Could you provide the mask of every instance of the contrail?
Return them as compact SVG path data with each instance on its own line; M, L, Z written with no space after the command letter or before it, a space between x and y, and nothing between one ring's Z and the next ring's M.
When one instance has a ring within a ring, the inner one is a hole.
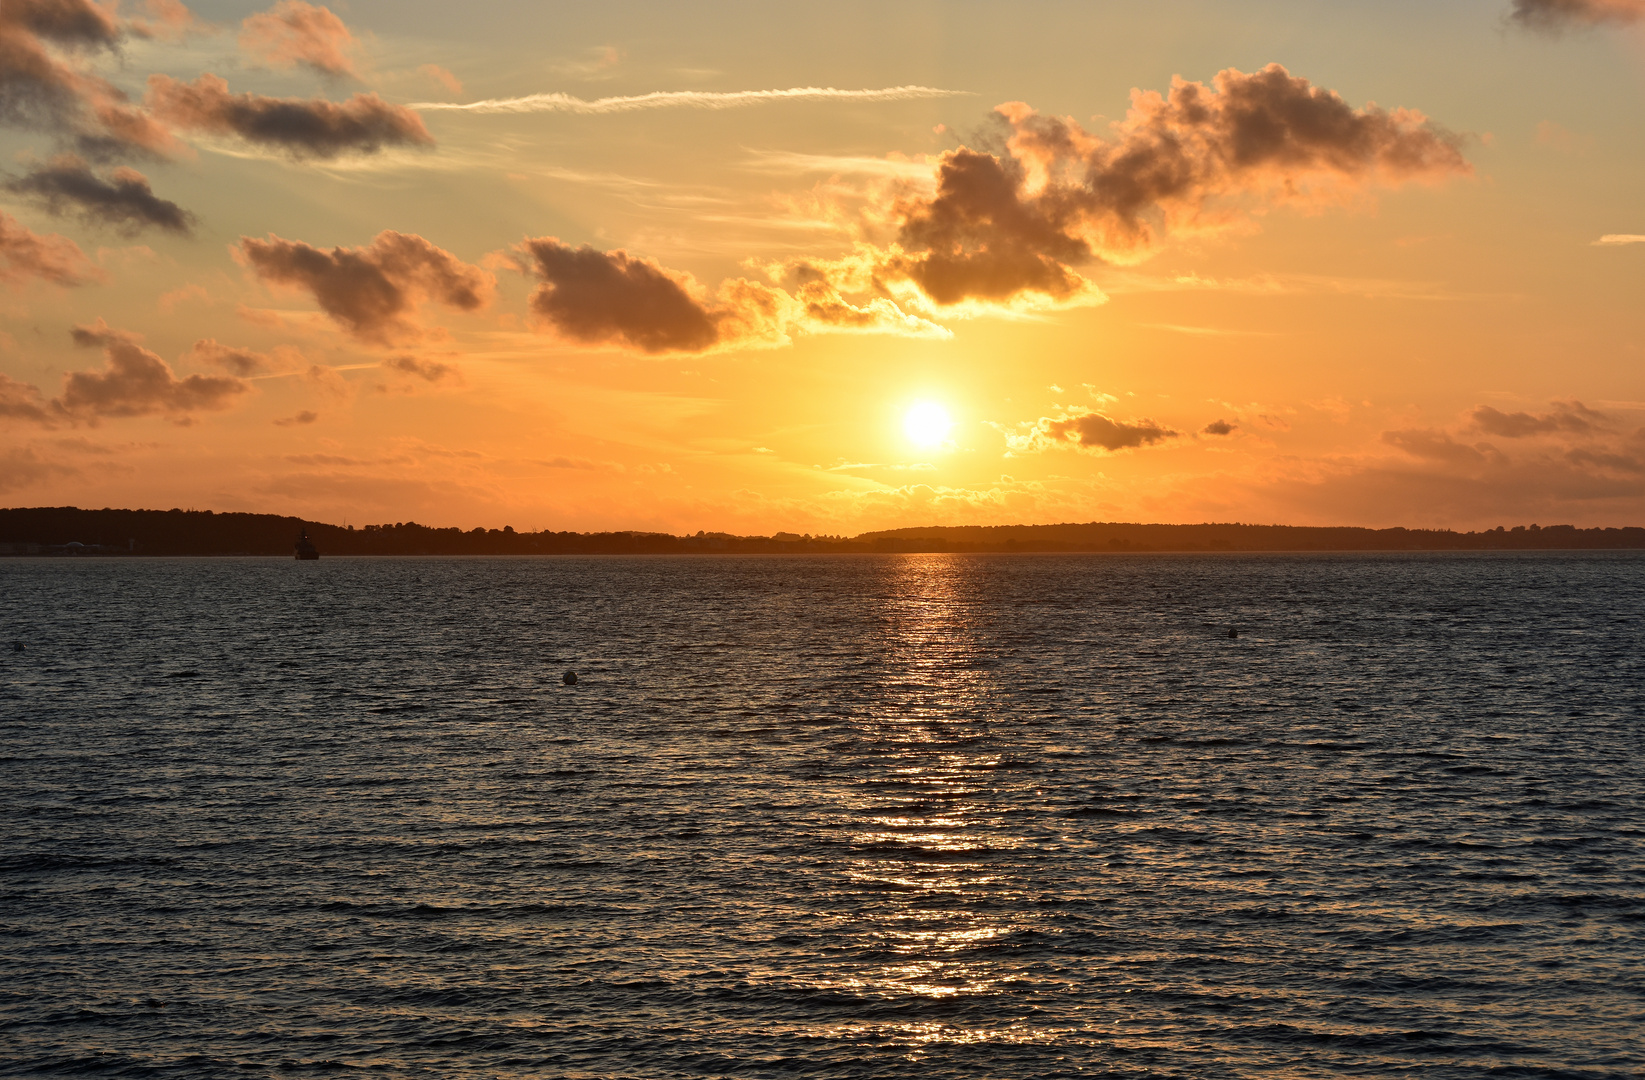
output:
M541 93L512 98L491 99L468 103L427 102L410 104L411 109L497 113L560 112L595 114L678 107L705 109L725 109L778 101L834 100L889 101L964 95L970 92L910 85L879 89L847 90L818 87L726 92L696 91L660 91L634 96L606 97L590 101L562 93Z

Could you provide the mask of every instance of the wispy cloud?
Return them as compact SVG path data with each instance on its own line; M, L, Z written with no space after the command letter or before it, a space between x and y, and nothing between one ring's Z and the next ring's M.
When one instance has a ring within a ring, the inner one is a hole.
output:
M1149 328L1196 336L1256 336L1265 337L1280 336L1276 333L1272 332L1160 323L1144 323L1139 325Z
M883 176L912 180L934 180L936 163L913 159L842 155L809 154L784 151L752 150L744 167L752 171L778 173L823 173Z
M1645 235L1631 234L1607 234L1594 241L1592 246L1619 246L1645 243Z
M616 113L661 108L729 109L773 102L841 100L870 101L895 101L967 95L971 92L910 85L878 89L846 90L829 87L812 87L724 92L702 91L658 91L641 95L602 97L591 101L560 92L532 94L513 98L490 99L467 103L425 102L409 105L411 109L496 113L562 112L584 114Z

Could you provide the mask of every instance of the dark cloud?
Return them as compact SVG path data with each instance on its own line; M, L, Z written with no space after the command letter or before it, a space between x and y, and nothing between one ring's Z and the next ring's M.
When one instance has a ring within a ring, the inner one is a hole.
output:
M0 417L25 420L50 426L84 423L95 424L104 419L164 414L185 422L193 412L222 410L251 388L237 377L195 375L179 378L161 357L140 345L136 334L112 328L100 318L96 323L75 327L70 333L77 346L102 348L106 363L101 371L77 371L66 374L60 396L47 401L37 388L0 376Z
M1225 420L1219 419L1208 424L1201 430L1203 434L1218 436L1226 436L1232 434L1237 426Z
M1506 413L1483 405L1471 412L1468 431L1484 431L1504 439L1531 440L1507 452L1488 442L1468 442L1466 434L1429 429L1413 429L1383 432L1382 441L1411 455L1433 483L1446 483L1510 501L1546 497L1572 501L1617 499L1645 493L1645 430L1619 435L1610 417L1572 401L1555 402L1550 414Z
M162 413L182 417L197 411L214 411L226 408L250 387L233 377L194 375L179 379L161 357L138 344L132 333L111 329L100 319L95 325L77 327L71 332L76 345L102 347L107 365L102 371L71 372L65 377L62 394L49 405L55 413L68 419L96 422L99 418L144 416Z
M412 376L432 383L441 381L456 374L456 369L450 365L435 361L425 360L410 356L402 356L383 360L383 367L392 371Z
M1115 419L1100 412L1076 408L1059 417L1044 417L1013 430L1005 429L1007 446L1013 453L1033 453L1055 448L1073 447L1090 451L1111 453L1150 446L1178 437L1180 433L1148 419L1127 422Z
M1578 467L1588 467L1615 472L1645 476L1645 438L1638 438L1632 452L1618 452L1613 450L1582 448L1574 448L1566 452L1565 459Z
M276 67L287 68L300 64L325 75L338 76L357 76L353 56L360 44L341 19L326 7L312 5L299 0L281 0L267 11L252 15L243 21L239 41L241 48L264 62Z
M276 98L248 93L232 94L222 77L206 73L188 84L164 75L149 76L147 103L156 116L179 128L214 135L232 135L254 144L271 147L298 159L327 159L350 153L374 154L386 147L433 145L434 141L418 115L410 109L388 103L374 93L358 93L340 104L321 99Z
M100 316L93 323L76 325L70 331L70 338L76 346L84 348L101 347L116 341L137 342L141 341L141 336L131 332L113 328Z
M1511 17L1523 26L1544 31L1556 31L1570 26L1629 25L1645 20L1645 0L1514 0Z
M1353 464L1314 463L1308 470L1240 493L1236 485L1231 490L1252 500L1278 498L1278 516L1314 513L1344 521L1377 521L1436 527L1476 527L1505 522L1586 520L1596 523L1630 524L1639 520L1640 499L1645 498L1645 475L1576 462L1564 457L1535 455L1528 458L1461 467L1430 459L1376 458Z
M65 45L112 46L120 37L120 26L112 12L87 0L0 0L0 24L20 28L40 37Z
M953 304L972 298L1005 301L1026 290L1060 298L1079 292L1085 281L1069 264L1083 264L1094 256L1089 242L1078 235L1074 202L1063 198L1025 197L1021 194L1022 174L1015 162L963 147L943 156L936 197L907 204L899 238L900 250L886 259L886 270L915 282L937 304Z
M1107 139L1089 133L1071 119L1042 116L1021 102L998 107L998 152L963 147L942 155L934 195L904 198L891 209L898 226L895 244L843 260L830 269L836 279L869 271L877 281L909 281L939 306L971 301L1006 302L1027 293L1064 302L1093 292L1077 268L1092 261L1133 262L1150 255L1168 234L1222 229L1279 205L1323 206L1371 186L1441 180L1470 173L1459 138L1434 126L1420 113L1407 109L1357 108L1275 64L1250 74L1228 68L1208 85L1176 79L1168 94L1134 91L1131 111Z
M109 8L83 0L0 0L0 125L50 133L101 157L133 153L164 155L178 148L169 131L130 103L123 91L54 53L54 49L71 53L114 48L125 29Z
M1176 79L1168 95L1135 92L1131 112L1108 139L1089 134L1071 120L1044 117L1016 102L997 108L997 152L964 146L941 157L934 194L899 198L883 209L896 230L893 239L837 260L799 260L767 269L790 292L740 280L725 283L712 297L689 276L627 252L572 246L551 237L529 239L516 250L540 283L529 303L540 320L571 340L658 353L787 340L789 331L866 331L942 337L932 305L1089 302L1102 299L1079 268L1094 261L1125 262L1147 257L1168 233L1226 228L1277 205L1321 206L1374 186L1438 180L1470 173L1457 139L1412 110L1350 107L1342 98L1272 65L1252 74L1226 69L1208 86Z
M490 273L466 263L419 236L391 231L381 232L368 247L323 249L271 235L265 240L243 237L237 249L242 260L267 282L295 286L309 291L323 310L358 339L378 344L426 339L431 334L415 320L417 308L427 298L462 311L475 311L488 304L495 283Z
M209 365L242 377L269 372L276 366L272 358L266 354L247 349L227 346L209 338L196 341L190 351L188 358L191 362Z
M275 419L273 423L277 426L288 426L307 425L316 422L319 417L317 413L309 410L303 410L291 417Z
M1381 440L1404 454L1339 461L1322 467L1326 478L1294 483L1295 507L1310 506L1347 519L1370 512L1384 520L1451 524L1488 519L1560 521L1566 514L1622 524L1637 520L1645 490L1645 432L1622 434L1610 429L1567 433L1557 441L1531 440L1504 448L1471 439L1466 431L1411 429L1384 433Z
M1505 460L1501 452L1489 443L1464 444L1445 432L1428 429L1407 429L1383 432L1382 441L1415 457L1452 466L1480 467Z
M1473 426L1483 432L1505 438L1520 438L1558 432L1580 434L1595 431L1608 419L1605 414L1586 408L1580 401L1554 402L1554 411L1546 414L1531 414L1526 412L1504 413L1490 406L1479 406L1471 415Z
M1051 422L1045 429L1053 438L1074 440L1079 446L1113 452L1151 445L1176 437L1178 433L1148 420L1131 423L1115 420L1100 413L1092 412Z
M90 223L108 225L129 236L146 226L185 235L191 231L195 218L175 203L156 197L143 174L128 168L116 168L105 177L99 177L84 160L73 155L59 155L46 164L6 183L6 190L32 199L56 216L76 215Z
M52 414L48 402L38 388L32 385L14 380L0 372L0 419L19 420L46 423L51 422Z
M621 251L602 252L588 246L574 248L550 236L527 240L516 250L531 261L527 269L543 282L530 294L529 305L538 317L568 339L591 344L617 343L651 353L674 351L696 352L722 345L761 343L780 339L789 297L784 292L738 278L724 283L714 301L703 298L691 277L662 268L657 262Z
M33 278L64 286L77 286L102 279L103 274L72 241L58 234L37 235L6 214L0 212L0 283L16 286Z
M706 350L719 340L718 323L705 304L692 296L683 277L665 270L655 261L631 256L624 251L600 252L586 245L575 249L551 237L528 240L523 246L542 282L529 297L530 308L563 334L579 341L594 343L618 340L647 352Z

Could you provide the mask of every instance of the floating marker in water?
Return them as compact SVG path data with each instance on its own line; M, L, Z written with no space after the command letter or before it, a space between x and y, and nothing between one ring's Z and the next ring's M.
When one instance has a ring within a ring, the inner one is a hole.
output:
M25 651L25 645L19 641L13 641L11 644L11 648L13 652L20 652Z
M1229 639L1237 639L1239 636L1239 632L1237 628L1229 628L1227 635Z
M576 685L578 681L578 677L575 671L568 669L564 674L562 680L564 685Z

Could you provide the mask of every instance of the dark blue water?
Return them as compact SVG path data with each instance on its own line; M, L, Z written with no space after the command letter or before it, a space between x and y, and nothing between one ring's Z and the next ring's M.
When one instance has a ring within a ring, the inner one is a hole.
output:
M0 560L0 638L29 646L0 658L0 1072L7 1076L282 1077L363 1071L382 1077L1637 1077L1645 1071L1645 559L1635 554L1514 556L905 557L469 560Z

